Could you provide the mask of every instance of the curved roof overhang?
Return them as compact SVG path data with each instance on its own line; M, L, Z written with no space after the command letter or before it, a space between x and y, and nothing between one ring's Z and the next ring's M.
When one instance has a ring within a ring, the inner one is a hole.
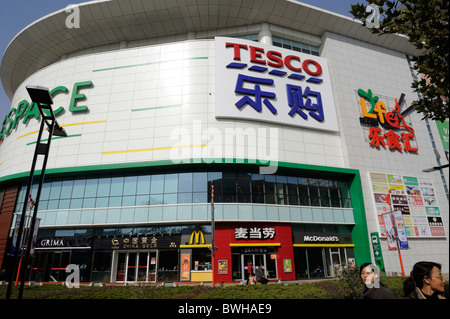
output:
M10 43L5 51L1 64L0 71L1 80L6 93L11 99L18 86L28 77L37 71L59 60L65 55L85 49L108 44L181 34L190 31L196 32L256 24L265 22L318 36L327 31L411 55L415 55L419 53L406 37L394 35L377 36L371 33L358 21L338 14L292 0L221 0L211 1L189 0L98 0L79 4L80 16L80 28L67 28L66 21L71 12L65 8L43 17L24 28Z

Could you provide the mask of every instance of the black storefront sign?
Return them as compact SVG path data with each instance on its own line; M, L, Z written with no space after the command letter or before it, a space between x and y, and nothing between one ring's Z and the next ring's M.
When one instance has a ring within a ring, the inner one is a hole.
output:
M352 244L352 239L350 233L321 233L293 232L293 243L296 244Z
M99 237L94 239L93 244L93 250L122 250L145 249L174 249L179 248L181 241L181 235L166 235L164 236L160 235L156 236L151 235L147 236L140 236L118 237Z
M36 249L55 249L80 248L84 248L88 249L92 247L93 237L75 236L77 237L48 237L38 238L36 245Z

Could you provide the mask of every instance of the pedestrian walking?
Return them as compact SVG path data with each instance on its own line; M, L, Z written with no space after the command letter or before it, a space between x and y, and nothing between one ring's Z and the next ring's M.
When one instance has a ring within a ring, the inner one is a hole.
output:
M262 265L261 265L256 269L255 273L255 277L256 281L261 283L262 284L267 284L268 280L265 277L264 273L264 269Z
M360 268L360 277L364 285L360 293L360 299L396 299L393 293L380 285L378 274L379 270L377 274L373 271L376 266L370 263L364 263Z
M428 299L433 300L442 299L446 299L443 295L445 281L441 273L441 265L438 263L426 261L422 261L415 264L409 278L403 283L405 299Z

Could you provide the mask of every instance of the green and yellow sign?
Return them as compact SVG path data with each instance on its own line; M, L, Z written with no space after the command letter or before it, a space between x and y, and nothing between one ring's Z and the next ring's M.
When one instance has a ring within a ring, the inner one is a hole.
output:
M30 119L34 118L35 120L39 120L40 117L38 107L36 103L23 99L18 104L16 108L12 107L4 119L0 133L0 145L6 137L10 135L10 133L18 127L20 123L27 125ZM82 82L78 82L73 85L72 91L69 104L69 112L86 112L88 109L87 105L78 105L87 98L84 93L80 93L80 90L94 86L93 85L92 81L84 81ZM52 98L59 94L68 94L69 92L68 88L64 86L58 86L49 91ZM55 116L61 115L64 111L64 106L54 106L54 112Z

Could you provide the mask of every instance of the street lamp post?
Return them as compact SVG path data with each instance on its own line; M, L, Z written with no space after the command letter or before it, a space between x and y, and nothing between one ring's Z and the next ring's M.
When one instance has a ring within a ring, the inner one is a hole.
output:
M215 215L214 208L214 189L213 182L211 179L211 217L212 233L211 240L212 244L211 248L212 260L212 287L215 287L215 218L214 213Z
M421 170L424 172L432 172L444 169L444 168L448 168L449 166L448 162L447 164L442 165L438 166L425 169Z
M9 270L9 278L6 299L10 299L13 281L14 271L17 267L18 255L21 248L24 223L26 218L27 203L31 192L31 188L33 184L35 170L39 154L44 156L40 176L37 192L35 200L34 209L30 225L29 234L25 248L25 255L23 261L23 271L19 273L21 282L20 286L18 299L22 299L26 272L31 248L38 209L39 200L44 179L45 173L50 147L52 136L57 136L66 137L67 135L63 128L58 124L51 106L53 101L49 92L48 88L37 86L27 86L26 88L33 102L37 104L41 118L41 122L34 154L27 186L23 208L18 230L18 234L14 249L14 253L11 266ZM45 124L49 135L46 143L41 141Z

